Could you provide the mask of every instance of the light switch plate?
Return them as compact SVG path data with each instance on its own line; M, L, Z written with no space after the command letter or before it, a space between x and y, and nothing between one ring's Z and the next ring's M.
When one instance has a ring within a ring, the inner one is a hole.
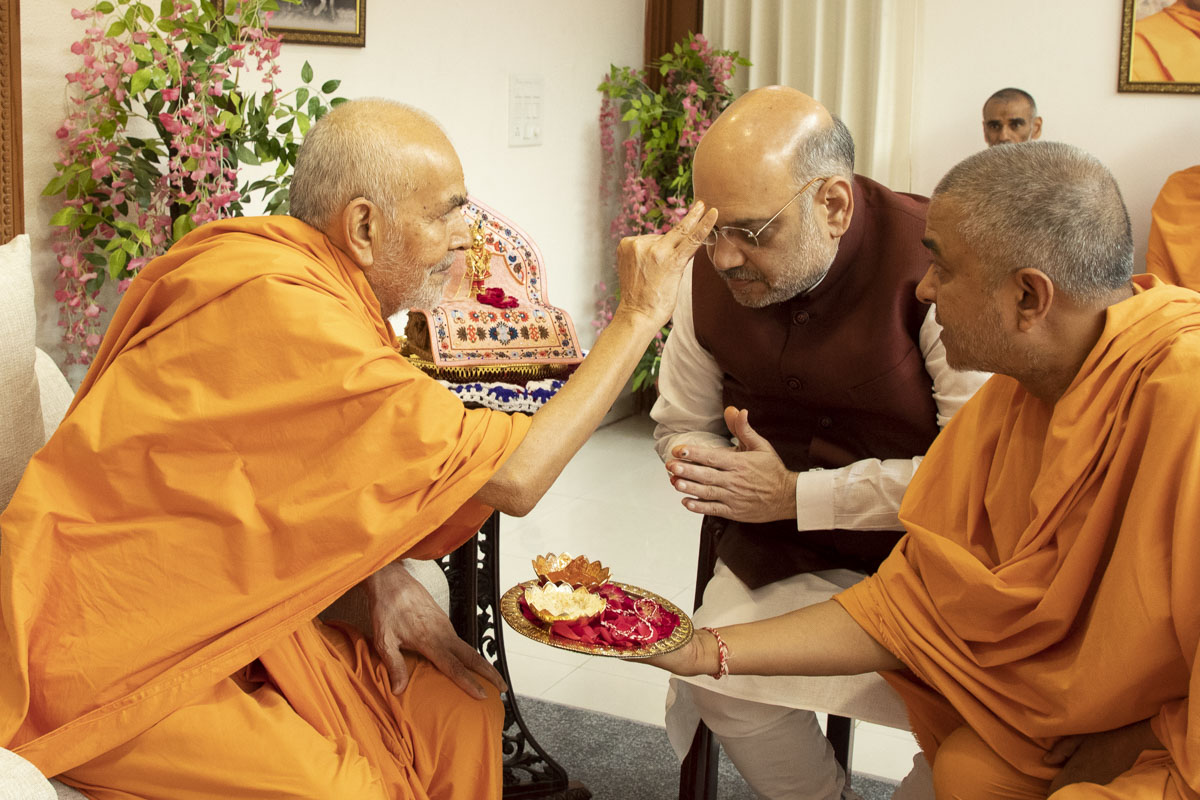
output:
M537 146L542 144L544 104L544 78L540 75L525 75L509 74L509 85L508 143L510 147Z

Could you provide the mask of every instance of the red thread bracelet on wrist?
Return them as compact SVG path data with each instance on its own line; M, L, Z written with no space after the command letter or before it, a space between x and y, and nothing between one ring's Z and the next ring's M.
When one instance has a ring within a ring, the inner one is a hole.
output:
M728 661L731 656L730 649L716 628L709 627L704 627L701 629L711 633L716 641L718 650L718 670L710 676L715 680L717 680L729 674Z

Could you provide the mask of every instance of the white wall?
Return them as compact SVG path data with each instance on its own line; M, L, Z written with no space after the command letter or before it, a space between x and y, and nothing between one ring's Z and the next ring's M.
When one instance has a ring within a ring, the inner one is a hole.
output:
M367 47L361 49L290 44L283 47L281 83L298 82L301 63L310 60L319 81L341 78L341 96L384 96L409 102L430 112L446 127L463 160L468 190L519 224L541 247L547 266L550 300L571 313L585 345L590 345L595 283L606 275L614 252L598 197L600 153L597 122L600 97L595 88L612 63L635 65L642 59L644 0L606 0L596 3L549 0L373 0L368 5ZM78 67L68 48L82 33L82 24L70 19L71 0L21 0L26 226L33 239L40 318L39 343L54 346L58 343L57 311L52 299L54 268L46 224L57 205L38 196L52 175L58 146L53 134L65 115L65 73ZM541 74L546 89L542 146L509 149L506 136L508 74Z
M596 85L609 63L636 64L641 58L643 0L606 0L602 4L537 0L414 2L371 0L366 49L289 45L283 50L284 77L294 79L304 59L311 60L319 79L341 77L344 96L382 95L406 100L430 111L446 125L462 156L470 190L520 223L542 247L550 273L551 299L572 314L584 340L589 343L594 285L607 271L612 249L597 192L599 161ZM1011 0L1003 4L939 0L895 0L919 3L911 188L927 194L946 169L983 145L980 123L981 102L995 89L1012 84L1034 93L1045 121L1044 137L1075 143L1094 153L1115 172L1130 208L1139 260L1144 252L1150 204L1168 173L1200 162L1200 95L1117 94L1116 87L1121 3L1090 0ZM53 134L64 114L65 73L77 64L67 49L81 29L69 16L70 0L22 0L22 21L26 226L34 239L43 346L57 343L56 310L51 298L54 271L45 223L56 206L38 195L51 176L58 143ZM535 73L544 76L546 97L545 144L534 148L507 148L505 132L508 73Z
M1115 173L1131 214L1139 270L1143 265L1151 205L1167 174L1200 162L1200 95L1121 93L1116 92L1122 4L1116 0L1010 0L1004 3L965 2L961 0L916 0L921 4L918 31L918 59L914 91L913 192L929 193L945 170L984 145L980 123L982 102L995 90L1009 85L1025 89L1036 98L1044 124L1042 138L1075 144L1094 154Z

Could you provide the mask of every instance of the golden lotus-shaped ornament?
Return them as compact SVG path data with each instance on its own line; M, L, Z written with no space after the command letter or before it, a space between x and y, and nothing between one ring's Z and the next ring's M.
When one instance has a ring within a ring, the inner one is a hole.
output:
M588 591L585 587L573 588L567 584L546 583L538 586L530 586L525 589L525 601L540 620L548 624L561 621L572 623L593 621L603 612L607 604L603 596Z
M539 555L532 561L535 572L542 583L566 583L576 588L581 587L593 589L609 581L610 569L605 567L598 561L591 561L584 556L573 557L567 553L558 554L548 553L543 556Z

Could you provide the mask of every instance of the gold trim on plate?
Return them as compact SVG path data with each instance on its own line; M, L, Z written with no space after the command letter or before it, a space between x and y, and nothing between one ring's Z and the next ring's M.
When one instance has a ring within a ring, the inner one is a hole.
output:
M500 603L501 616L513 630L535 641L557 648L590 655L611 657L628 660L644 659L674 651L688 642L693 634L693 624L689 616L674 604L658 595L638 587L614 581L609 582L631 595L652 600L679 617L679 623L670 636L640 649L623 650L599 644L587 644L557 637L527 620L520 610L520 600L526 588L537 585L539 581L535 579L518 584L510 589L502 596Z

